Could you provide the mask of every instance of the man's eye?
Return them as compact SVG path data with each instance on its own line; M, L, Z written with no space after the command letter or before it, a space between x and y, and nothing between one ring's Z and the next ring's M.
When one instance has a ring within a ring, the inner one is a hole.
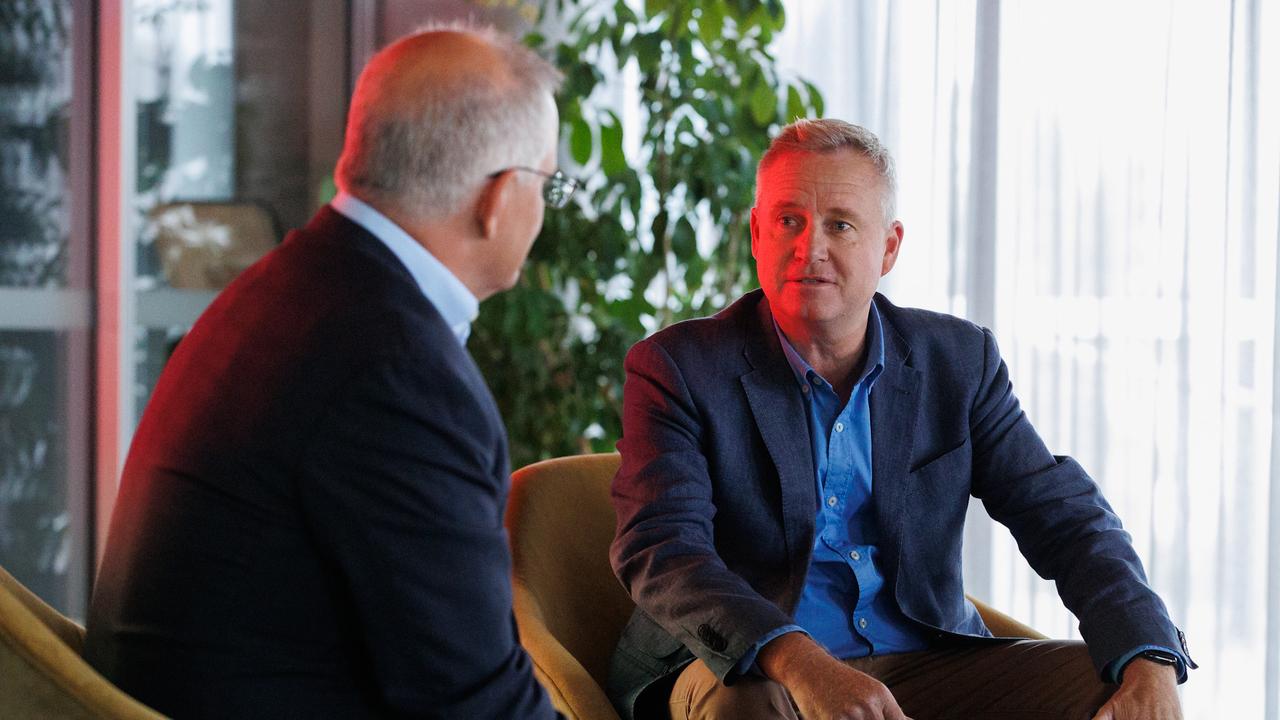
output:
M852 230L853 228L852 224L845 221L835 221L831 223L832 229L837 232L846 232Z
M779 224L786 227L794 227L799 225L799 220L795 216L785 215L779 218Z

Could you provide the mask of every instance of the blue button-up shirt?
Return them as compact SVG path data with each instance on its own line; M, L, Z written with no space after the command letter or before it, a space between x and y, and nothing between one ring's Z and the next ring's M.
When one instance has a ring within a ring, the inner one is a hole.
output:
M832 386L803 359L775 324L781 344L805 400L817 490L814 546L809 571L795 615L795 622L838 659L914 651L928 647L922 631L902 614L886 582L879 553L876 515L872 499L873 488L870 395L884 365L883 331L879 314L873 303L868 317L866 362L847 402L842 402Z
M879 313L873 303L869 309L865 364L847 402L843 404L829 382L820 376L798 353L775 322L775 330L805 402L817 492L814 544L808 573L795 614L795 624L783 626L767 634L743 656L735 670L742 673L752 669L758 651L777 636L794 631L804 631L836 657L843 659L926 649L928 641L919 629L900 612L890 587L886 587L879 550L876 517L872 499L873 486L870 394L884 366L883 330Z

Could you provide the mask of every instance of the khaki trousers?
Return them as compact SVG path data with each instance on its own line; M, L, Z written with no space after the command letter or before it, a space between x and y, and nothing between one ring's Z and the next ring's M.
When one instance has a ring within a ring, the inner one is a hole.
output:
M907 716L915 720L1088 720L1118 687L1101 682L1082 641L1028 640L998 644L968 646L847 660L848 665L879 680L889 688ZM761 677L743 677L731 687L723 686L701 660L696 660L677 677L670 696L671 720L724 718L737 720L770 719L796 720L799 715L782 685Z

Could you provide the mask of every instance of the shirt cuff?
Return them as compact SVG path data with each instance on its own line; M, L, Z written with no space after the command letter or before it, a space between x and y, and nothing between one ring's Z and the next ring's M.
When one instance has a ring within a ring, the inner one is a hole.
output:
M1154 645L1143 645L1129 651L1110 661L1103 669L1103 678L1107 683L1117 684L1121 682L1122 674L1126 665L1142 653L1149 650L1157 650L1169 654L1177 659L1175 668L1179 685L1187 680L1187 660L1182 653L1164 646Z
M780 636L792 632L800 632L807 635L806 631L798 625L791 624L782 626L767 633L751 647L747 651L734 666L731 670L727 679L729 682L746 674L763 677L764 675L755 662L758 653L766 644Z

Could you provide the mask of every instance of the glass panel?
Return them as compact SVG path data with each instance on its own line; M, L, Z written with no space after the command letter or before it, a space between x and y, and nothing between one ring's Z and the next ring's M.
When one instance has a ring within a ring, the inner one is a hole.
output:
M138 229L135 286L141 294L170 289L204 291L204 283L189 281L204 274L195 257L209 255L219 236L216 228L205 228L188 209L191 202L221 202L233 199L235 101L233 55L233 0L178 2L171 0L140 0L134 4L132 29L133 81L137 135L135 225ZM147 311L156 304L140 295L138 305L139 326L135 332L135 420L139 417L168 356L166 335L180 335L195 317L181 319L178 327L169 329ZM179 266L193 267L184 273L175 269Z
M332 193L331 171L340 148L347 93L346 36L348 9L345 0L282 3L265 0L136 0L131 22L132 82L137 144L134 208L136 316L133 371L135 415L138 419L174 344L219 291L242 270L279 243L286 228L300 226Z
M90 245L82 215L87 211L88 136L72 125L73 113L87 112L89 102L87 41L91 38L87 4L78 9L71 0L10 0L0 4L0 565L63 613L82 619L88 595L90 343L88 299Z
M137 227L142 228L137 255L137 288L145 290L166 282L154 245L154 215L155 209L175 200L230 200L233 194L234 134L235 105L232 54L232 0L189 2L154 0L135 3L132 47L138 147L135 208L139 214Z
M65 286L69 219L66 192L68 117L71 96L70 3L16 0L0 4L0 189L0 276L0 286L50 287Z
M84 456L86 423L68 417L72 410L87 416L87 402L73 400L72 394L86 393L87 332L61 333L42 331L0 331L0 565L48 602L67 614L82 617L87 593L86 558L87 541L86 496L74 491L85 486L67 481L75 473L83 477L85 466L73 467Z

